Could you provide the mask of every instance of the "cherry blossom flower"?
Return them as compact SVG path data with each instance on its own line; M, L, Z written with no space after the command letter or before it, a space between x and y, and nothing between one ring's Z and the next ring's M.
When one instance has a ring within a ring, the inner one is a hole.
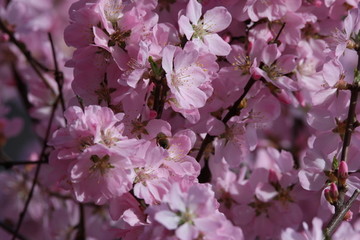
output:
M187 6L186 11L186 15L182 15L179 19L180 32L186 35L186 37L189 41L191 39L198 44L202 43L206 45L211 53L221 56L226 56L230 52L231 48L217 33L225 29L230 25L231 21L231 14L223 7L216 7L206 12L201 20L199 19L202 15L202 5L195 0L190 0Z

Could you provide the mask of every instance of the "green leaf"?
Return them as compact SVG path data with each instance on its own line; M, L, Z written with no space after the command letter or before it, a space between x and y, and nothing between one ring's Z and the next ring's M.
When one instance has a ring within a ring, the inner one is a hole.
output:
M358 83L359 85L360 81L360 73L358 69L355 69L354 72L354 82Z
M156 62L153 60L151 56L149 56L148 60L150 64L151 68L154 73L156 77L160 77L161 76L162 68L158 66Z
M337 170L339 166L339 162L337 158L336 157L335 155L333 158L332 166L332 170L334 171Z

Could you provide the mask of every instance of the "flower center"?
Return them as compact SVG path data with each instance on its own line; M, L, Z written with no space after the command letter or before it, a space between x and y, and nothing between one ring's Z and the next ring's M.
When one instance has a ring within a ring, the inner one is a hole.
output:
M276 80L277 78L282 76L283 75L280 70L280 68L279 70L275 64L273 64L270 66L264 65L263 70L267 73L268 77L272 80Z
M201 20L198 24L199 25L192 25L194 31L193 36L193 38L198 38L202 39L204 36L208 34L208 32L205 28L204 24Z
M112 136L112 132L109 128L108 131L107 129L105 133L104 130L101 130L101 136L102 142L100 143L102 143L109 147L114 146L116 142L118 142L120 139L117 138Z
M267 214L268 213L268 209L271 205L271 203L267 202L263 202L258 199L255 196L255 201L249 204L250 207L254 208L256 215L257 216L261 215L263 213Z
M196 216L187 209L185 212L177 212L177 214L180 218L178 225L179 226L180 226L188 222L191 224L193 224L193 223L192 219Z
M231 65L233 65L235 70L239 70L243 73L241 74L244 75L250 74L250 68L252 63L249 56L241 57L243 56L238 56L234 58L235 62Z
M100 157L96 155L92 155L90 158L90 159L93 163L93 164L90 168L90 173L92 173L96 171L98 171L100 172L102 176L111 168L115 168L110 162L109 164L110 156L107 154L101 158Z
M183 73L186 72L187 68L188 67L186 67L182 69L177 73L172 73L171 76L171 81L173 86L179 91L179 87L182 86L190 84L189 83L189 81L190 75L188 74Z

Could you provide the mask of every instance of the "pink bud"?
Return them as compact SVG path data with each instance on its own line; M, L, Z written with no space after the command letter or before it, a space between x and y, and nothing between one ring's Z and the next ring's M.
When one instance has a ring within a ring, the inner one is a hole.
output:
M339 194L337 186L334 182L330 184L330 196L333 201L333 202L337 202Z
M329 190L328 188L324 190L324 194L327 201L331 204L333 204L333 201L330 195L330 188Z
M0 33L0 42L8 42L10 38L8 34L4 33Z
M252 74L252 78L256 80L259 80L262 76L259 74L255 72Z
M292 102L290 97L289 96L283 89L280 89L280 91L276 91L276 94L275 92L277 99L278 97L278 100L286 104L291 104L291 102Z
M269 170L269 173L268 178L269 182L274 184L278 183L279 180L278 179L276 172L272 170Z
M228 43L231 41L231 37L230 34L225 34L221 36L224 41Z
M250 42L248 43L247 52L251 52L253 45L253 44L254 43Z
M344 217L343 220L346 221L350 222L352 220L353 216L353 212L350 210L348 211L347 212Z
M319 0L315 0L313 3L313 5L317 7L321 7L322 6L322 2Z
M341 161L339 167L339 177L342 179L347 179L348 177L348 166L346 162L345 161Z
M149 114L149 118L151 119L155 119L157 115L157 112L153 110L150 110Z
M294 95L295 97L298 101L301 106L304 107L306 106L306 104L305 100L301 91L297 91L293 93L295 94Z

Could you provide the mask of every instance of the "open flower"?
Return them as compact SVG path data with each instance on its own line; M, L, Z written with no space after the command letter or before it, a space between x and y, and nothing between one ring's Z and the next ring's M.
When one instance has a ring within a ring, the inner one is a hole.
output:
M227 28L230 24L232 19L231 15L226 8L222 7L216 7L207 11L204 15L202 19L200 19L202 14L202 5L195 0L190 0L187 6L186 11L186 15L182 15L179 19L180 32L186 35L187 40L194 39L199 39L207 46L210 52L216 55L222 56L226 56L230 53L231 49L230 45L223 40L217 33Z
M167 46L163 51L163 57L162 66L166 73L167 83L174 97L177 104L180 108L187 109L191 109L203 107L207 99L207 95L199 87L206 82L207 78L204 70L197 62L199 54L195 49L192 51L185 51L173 46Z

